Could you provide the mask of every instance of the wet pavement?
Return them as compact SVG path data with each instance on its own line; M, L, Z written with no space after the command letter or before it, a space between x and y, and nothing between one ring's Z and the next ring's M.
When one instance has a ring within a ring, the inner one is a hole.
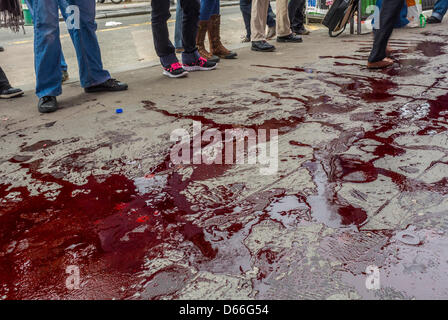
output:
M76 84L69 84L61 101L63 109L53 115L37 116L32 95L12 103L12 109L2 103L0 110L1 142L0 173L0 299L409 299L448 298L448 292L448 192L448 126L447 31L444 25L422 30L399 30L391 43L397 63L386 71L368 71L365 64L371 42L370 36L346 36L331 40L324 34L310 36L299 48L281 44L277 53L265 54L239 50L239 60L222 62L219 71L190 75L188 80L162 79L158 67L120 74L132 87L127 94L97 95L80 94ZM260 175L260 165L173 165L170 159L170 133L177 128L192 129L192 121L200 121L203 127L223 130L235 128L278 129L279 168L276 175ZM379 268L380 288L374 290L366 288L367 266ZM66 287L69 265L80 269L80 288L72 291ZM123 115L113 113L116 107L124 107Z

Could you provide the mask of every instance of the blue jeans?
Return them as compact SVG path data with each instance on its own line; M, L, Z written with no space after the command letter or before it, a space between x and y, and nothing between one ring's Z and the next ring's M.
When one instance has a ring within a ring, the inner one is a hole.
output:
M215 15L220 13L220 0L201 0L200 21L205 21L210 20L211 16Z
M60 38L58 7L58 1L54 0L40 0L36 1L31 1L34 18L34 41L35 61L36 83L36 93L39 98L46 96L59 96L62 92L62 74L60 71L60 63L62 59L62 52ZM95 0L67 0L60 3L62 4L61 11L66 12L68 6L73 5L79 7L79 29L71 28L69 32L77 54L81 86L86 87L97 85L106 81L111 78L109 72L103 69L100 50L96 34L97 26L95 22Z
M65 10L65 9L68 5L66 4L66 0L58 0L58 3L61 13L65 20L67 19L67 14ZM61 52L61 70L66 71L68 70L68 66L65 59L63 52ZM27 5L29 9L29 11L33 19L34 19L33 5L33 1L35 0L25 0Z
M448 9L448 0L439 0L435 3L432 15L433 16L440 20L442 20Z
M181 8L180 1L178 0L176 6L176 12L175 31L175 41L174 45L176 49L181 49L183 48L182 39L182 26L183 16L183 12Z

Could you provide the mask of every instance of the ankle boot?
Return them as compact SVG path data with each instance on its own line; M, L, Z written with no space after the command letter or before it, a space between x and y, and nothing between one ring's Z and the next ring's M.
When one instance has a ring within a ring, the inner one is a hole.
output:
M236 57L237 53L230 51L223 46L220 39L220 15L216 14L211 16L209 28L209 34L210 50L212 54L225 59L232 59Z
M199 25L196 40L196 45L197 45L200 56L208 60L209 61L217 63L220 60L219 57L213 55L206 50L205 47L204 43L206 34L209 28L210 23L210 19L206 21L199 21Z

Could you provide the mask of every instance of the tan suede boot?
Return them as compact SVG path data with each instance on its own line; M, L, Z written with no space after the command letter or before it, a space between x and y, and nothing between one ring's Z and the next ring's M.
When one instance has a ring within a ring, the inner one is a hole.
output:
M232 59L236 57L237 53L230 51L223 46L220 39L220 15L212 15L210 20L209 31L208 29L209 34L210 50L212 54L225 59Z
M219 57L213 55L209 52L206 50L205 45L204 43L206 34L209 28L210 23L210 19L206 21L199 21L199 25L196 40L196 45L197 45L200 56L212 62L219 62Z

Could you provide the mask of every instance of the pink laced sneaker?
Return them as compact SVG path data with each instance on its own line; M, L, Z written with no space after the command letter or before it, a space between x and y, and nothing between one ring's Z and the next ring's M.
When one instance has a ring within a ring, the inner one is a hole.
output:
M217 67L217 63L211 62L206 59L202 57L198 57L200 58L193 63L189 64L184 64L184 69L188 71L207 71L215 69Z
M176 62L167 67L164 67L164 71L163 74L169 77L173 78L177 78L182 77L187 75L188 73L179 62Z

